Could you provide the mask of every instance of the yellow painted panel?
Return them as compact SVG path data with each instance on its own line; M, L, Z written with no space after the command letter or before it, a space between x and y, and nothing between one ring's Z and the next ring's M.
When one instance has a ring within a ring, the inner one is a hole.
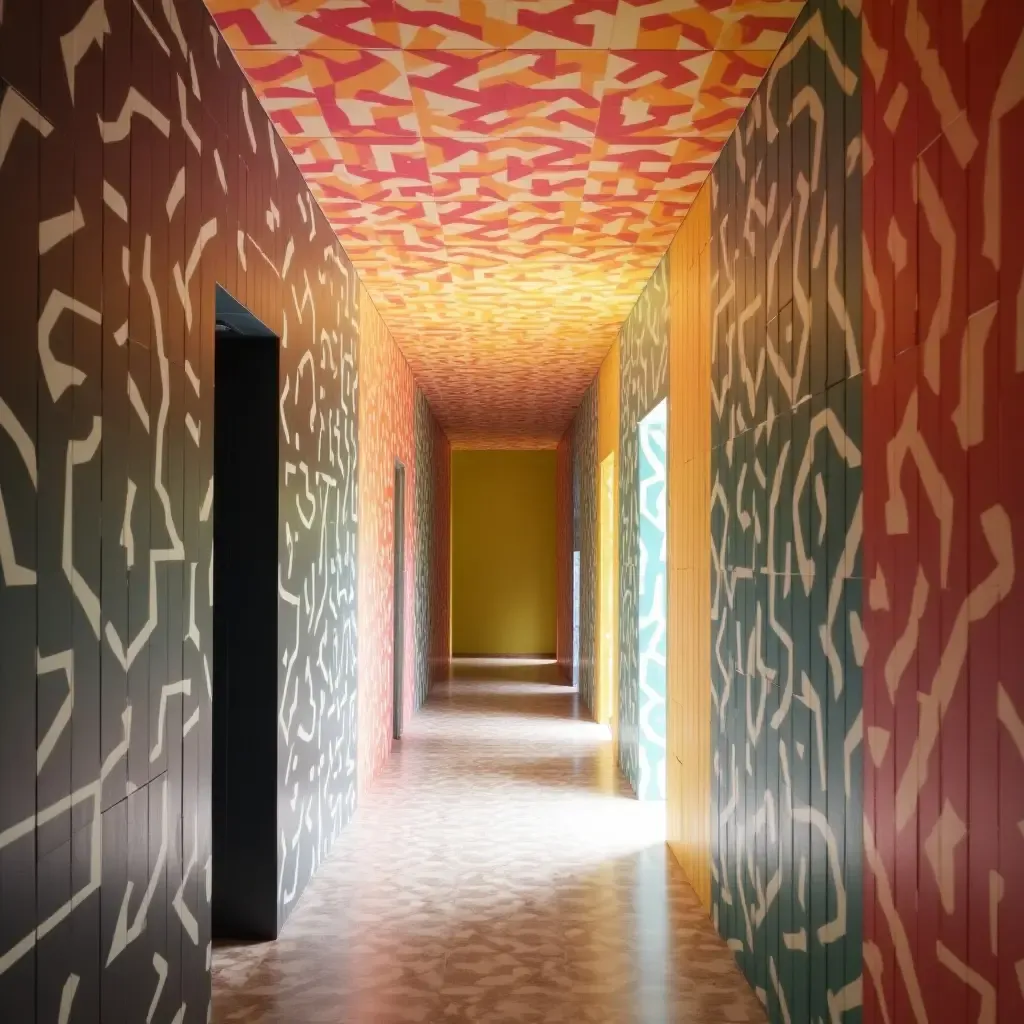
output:
M603 360L598 379L598 458L599 462L598 543L598 587L599 599L595 657L597 665L598 720L609 725L614 739L613 750L618 750L618 548L619 519L618 510L619 379L619 344L617 340Z
M452 593L452 642L455 655L554 655L556 643L556 548L555 481L556 455L555 451L455 451L451 453Z
M706 909L710 909L710 592L710 315L709 302L710 182L705 183L670 248L670 302L668 487L669 503L667 547L669 592L667 681L669 706L668 728L667 823L669 844Z

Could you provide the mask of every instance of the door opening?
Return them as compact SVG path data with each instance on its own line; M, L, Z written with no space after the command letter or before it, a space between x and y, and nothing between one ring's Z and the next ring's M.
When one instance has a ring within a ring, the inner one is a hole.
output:
M213 528L213 565L191 565L191 574L213 572L212 761L212 932L214 939L273 939L278 935L276 814L278 794L277 699L278 474L279 454L278 411L279 339L218 286L214 348L214 452L212 503Z
M393 735L395 739L401 739L403 726L404 676L404 666L405 556L404 536L405 532L405 466L396 460L394 475L393 604Z
M663 400L639 424L638 488L639 492L639 593L638 597L639 669L639 757L640 772L638 795L643 800L664 801L666 793L667 639L666 505L667 501L667 401Z

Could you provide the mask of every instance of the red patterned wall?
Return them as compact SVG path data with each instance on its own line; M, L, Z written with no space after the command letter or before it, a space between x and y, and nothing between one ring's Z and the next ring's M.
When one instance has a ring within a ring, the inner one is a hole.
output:
M556 582L556 656L560 671L571 681L572 675L573 632L572 599L573 500L572 487L572 447L568 431L558 443L556 457L556 557L557 561Z
M433 437L434 505L431 581L431 598L430 678L431 682L448 677L451 655L451 591L450 587L451 567L451 451L449 442L443 430L435 419L433 429Z
M865 1019L870 1022L1020 1022L1024 1017L1024 672L1024 589L1014 566L1024 536L1024 211L1016 189L1024 159L1024 5L1017 0L864 0L863 63L865 466L864 613L868 646L865 669Z
M415 524L415 479L414 384L411 371L364 288L360 289L359 393L359 441L358 650L359 790L361 795L379 771L389 753L393 731L393 590L394 468L396 458L405 465L405 577L404 714L407 719L412 713L414 694Z

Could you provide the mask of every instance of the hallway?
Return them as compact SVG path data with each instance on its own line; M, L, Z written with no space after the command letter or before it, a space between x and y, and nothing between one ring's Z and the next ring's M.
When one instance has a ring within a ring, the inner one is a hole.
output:
M504 662L456 662L452 682L436 684L328 859L321 867L276 943L214 950L214 1022L331 1022L337 1024L456 1021L724 1024L765 1019L757 1001L662 840L661 806L635 801L614 763L608 735L585 716L576 693L554 685L555 666Z

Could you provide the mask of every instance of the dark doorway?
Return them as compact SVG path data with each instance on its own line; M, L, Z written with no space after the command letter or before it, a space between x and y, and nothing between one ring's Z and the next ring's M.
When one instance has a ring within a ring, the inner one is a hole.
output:
M213 620L214 624L212 802L212 934L217 939L273 939L278 935L276 821L277 787L277 705L278 437L279 339L218 286L216 298L213 511Z
M404 548L405 516L405 466L396 460L394 482L394 551L393 560L394 572L393 615L394 632L393 641L393 734L395 739L401 739L403 723L404 637L405 552Z

